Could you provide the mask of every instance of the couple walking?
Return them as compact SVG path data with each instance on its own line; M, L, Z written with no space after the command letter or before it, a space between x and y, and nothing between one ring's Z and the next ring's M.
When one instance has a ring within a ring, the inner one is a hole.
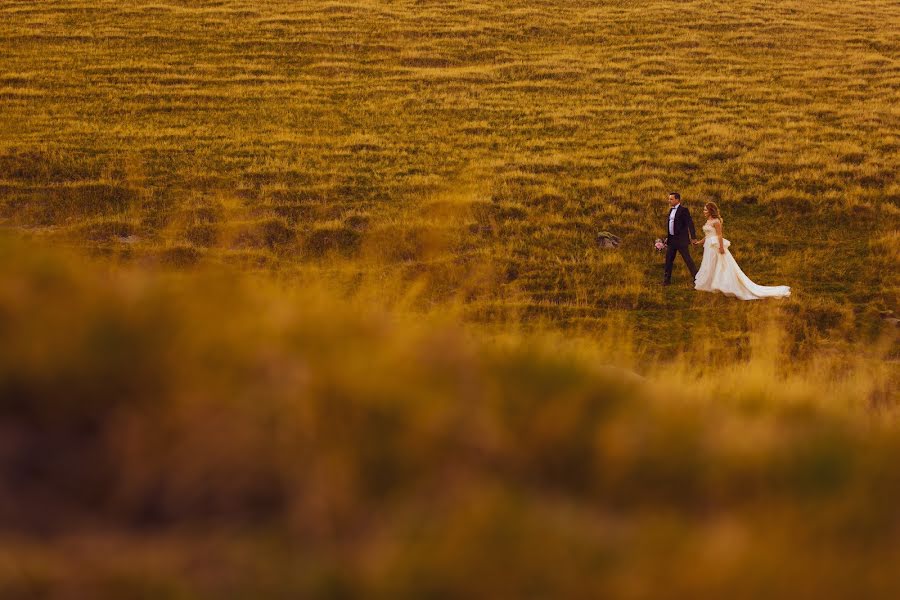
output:
M754 283L742 271L729 251L730 242L723 237L723 222L716 203L707 202L703 211L706 221L702 228L705 235L703 240L696 239L695 227L688 209L681 204L681 195L674 191L667 197L671 207L667 221L668 230L664 281L662 285L670 285L675 256L680 253L693 277L695 290L718 292L744 300L751 300L772 297L780 298L790 296L790 288L786 286L762 286ZM701 265L697 270L688 248L692 244L703 244L704 249Z

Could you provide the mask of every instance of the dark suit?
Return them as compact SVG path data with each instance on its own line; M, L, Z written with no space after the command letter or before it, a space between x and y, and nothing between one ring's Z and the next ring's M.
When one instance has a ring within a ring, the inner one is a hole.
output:
M692 279L696 274L697 270L689 251L691 240L696 238L694 223L687 208L680 204L676 208L670 210L666 217L667 246L664 283L670 283L672 271L676 253L680 253L692 275ZM674 234L669 233L669 225L671 210L676 210L673 228Z

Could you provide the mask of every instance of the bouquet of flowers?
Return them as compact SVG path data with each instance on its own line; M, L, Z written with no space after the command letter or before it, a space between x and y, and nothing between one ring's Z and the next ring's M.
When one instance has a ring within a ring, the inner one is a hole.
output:
M667 248L667 241L660 238L655 239L654 247L655 247L657 251L660 251Z

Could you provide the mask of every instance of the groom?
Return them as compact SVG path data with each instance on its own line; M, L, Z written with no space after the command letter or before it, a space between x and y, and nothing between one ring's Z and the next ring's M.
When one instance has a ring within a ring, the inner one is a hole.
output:
M668 195L668 201L671 207L667 220L667 247L663 285L669 285L671 281L672 270L676 254L680 253L692 275L692 281L698 271L690 255L689 248L691 242L696 236L694 224L687 208L681 205L681 197L679 193L673 192Z

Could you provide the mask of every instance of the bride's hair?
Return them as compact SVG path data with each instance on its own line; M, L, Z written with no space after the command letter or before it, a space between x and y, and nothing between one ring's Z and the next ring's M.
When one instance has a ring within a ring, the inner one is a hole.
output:
M723 222L719 209L714 202L707 202L705 207L710 213L713 218L717 219L721 222Z

